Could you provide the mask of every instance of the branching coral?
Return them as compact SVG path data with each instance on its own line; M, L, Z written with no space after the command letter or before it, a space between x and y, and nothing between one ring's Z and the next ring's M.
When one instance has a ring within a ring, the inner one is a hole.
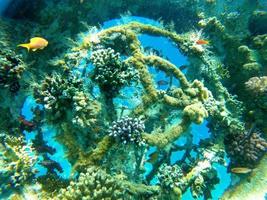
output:
M104 171L95 167L88 167L85 173L81 173L79 176L78 180L76 182L72 181L69 186L65 189L60 189L59 194L56 198L57 199L71 199L69 200L76 199L78 200L81 199L95 200L102 199L112 199L117 200L124 199L125 195L125 190L122 186L121 182L117 181L116 178L115 178L110 175L109 175Z
M82 80L74 76L65 77L54 73L51 77L46 77L42 84L36 86L34 91L34 95L38 103L43 104L46 112L48 113L47 117L50 121L55 122L62 120L70 120L75 125L82 127L90 127L95 121L96 115L100 108L96 102L92 100L84 93L83 89Z
M147 186L143 184L138 184L132 183L127 181L124 174L119 174L111 176L104 170L99 167L93 166L87 168L86 172L80 174L78 180L69 182L71 183L67 188L61 189L56 197L52 197L51 199L81 199L96 200L100 199L107 200L109 199L114 200L126 199L133 200L137 198L144 198L153 200L160 195L160 188L156 186Z
M122 87L128 85L133 81L135 81L139 79L139 77L138 73L132 66L125 63L120 60L120 54L115 52L113 49L109 48L105 49L99 49L92 52L91 59L92 62L95 67L93 79L98 83L101 89L105 92L109 94L109 96L115 96Z
M109 132L109 136L116 138L123 144L132 143L140 146L145 144L145 142L141 135L144 130L145 126L143 121L138 119L139 118L132 118L126 117L114 122L113 122L108 132Z
M174 165L170 166L166 164L163 164L159 169L157 176L159 180L161 185L166 188L171 187L169 188L180 187L184 184L181 182L183 175L183 173L181 169L178 165Z
M25 142L24 142L22 137L16 137L7 135L2 133L0 136L0 151L1 149L0 160L1 168L0 173L0 177L1 181L0 186L1 186L0 193L8 191L13 189L18 190L26 184L31 182L34 178L34 174L37 172L34 168L34 164L36 163L37 159L33 152L32 146L26 146Z

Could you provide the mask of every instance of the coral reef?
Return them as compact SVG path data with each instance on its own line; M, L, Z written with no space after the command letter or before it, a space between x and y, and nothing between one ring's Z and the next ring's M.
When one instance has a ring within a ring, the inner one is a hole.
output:
M125 0L107 1L79 1L67 0L60 3L56 0L47 1L43 0L30 4L23 0L13 4L21 12L10 15L6 12L7 16L23 18L20 22L9 20L7 28L0 18L0 87L2 92L0 96L1 107L0 165L1 190L5 193L16 191L10 198L17 199L42 197L41 199L152 199L164 200L180 199L189 188L194 198L212 199L211 192L219 181L214 162L224 166L224 150L230 158L229 167L248 167L252 171L248 176L262 189L263 182L258 176L267 171L262 163L266 160L266 112L267 108L266 87L267 44L266 35L266 12L261 10L262 1L221 1L209 0L197 1L193 0L175 1L158 0L154 2ZM145 51L146 47L141 38L143 36L164 37L189 58L187 66L176 66L171 58L162 53L148 55ZM68 160L71 164L73 172L68 180L63 180L56 174L65 170L47 155L55 153L55 148L46 144L42 131L48 124L56 133L55 140L63 145ZM14 46L34 35L42 35L49 40L49 45L44 51L18 54ZM34 118L29 120L22 116L20 111L26 95L33 95L40 107L44 107L43 111L34 110ZM207 121L211 137L194 145L193 138L203 133L191 133L192 123L199 125ZM241 182L225 193L226 199L235 198L244 188L251 193L251 188L257 189L240 176ZM130 13L125 13L126 8L136 16L149 16L154 19L162 17L157 26L133 22L128 23ZM105 29L98 27L90 27L109 19L117 17L122 14L122 24ZM45 159L38 163L47 168L49 173L36 179L34 165L39 154ZM35 184L35 180L42 185L38 195L31 196L27 190L27 184ZM160 75L170 78L170 83L165 91L156 86ZM33 148L19 135L38 133L33 140ZM187 140L182 146L175 143L182 136ZM173 163L172 157L177 152L183 156ZM151 164L151 170L144 176L147 163ZM157 177L159 181L155 186L152 180ZM257 172L257 167L266 171ZM28 3L23 6L21 2ZM152 154L150 148L155 150ZM252 130L246 131L252 126Z
M105 92L110 96L115 96L122 87L128 85L133 81L139 80L139 76L137 71L131 66L120 60L120 54L115 52L113 49L109 48L105 49L100 49L93 51L90 59L95 67L93 78L99 85L103 92Z
M168 188L168 187L172 188L176 187L180 187L184 184L181 182L182 176L183 178L183 173L180 167L177 165L168 166L167 164L163 164L159 169L157 176L161 185Z
M223 194L222 199L223 200L229 200L229 199L233 200L242 199L246 200L255 199L264 199L266 196L266 188L267 190L266 181L267 176L266 172L267 168L266 161L267 163L267 157L266 154L257 166L256 170L252 171L253 172L249 175L248 179L243 179L237 184L231 187ZM244 192L244 188L245 190L247 192Z
M257 99L257 97L262 95L266 93L267 91L267 76L263 76L261 77L253 77L248 80L245 84L246 85L246 89L255 95L254 97L256 97Z
M32 182L34 178L34 174L37 172L34 168L34 164L36 163L37 159L33 152L31 146L26 145L24 141L23 142L24 138L20 137L10 136L5 133L1 133L0 138L0 148L1 152L0 157L0 161L1 167L0 171L1 185L0 183L1 188L0 193L7 192L11 190L18 190L24 187L24 185L28 183L28 184Z
M117 200L125 198L125 190L119 182L113 177L102 170L94 167L91 167L87 168L85 173L81 173L79 176L78 180L76 182L72 181L69 186L65 189L60 190L58 195L55 199L86 199L90 200L105 199L112 199Z
M250 132L231 134L227 135L224 142L226 147L226 151L228 154L231 160L231 164L229 165L238 166L245 166L250 167L256 164L264 154L266 152L267 148L267 143L265 139L261 137L259 133L256 132L251 130Z
M141 145L145 145L145 142L143 138L142 137L142 132L144 132L144 130L145 126L143 121L136 118L125 117L113 123L112 124L108 131L109 135L110 136L118 139L120 143L126 144L130 143L141 146Z
M214 169L211 169L207 172L205 172L199 175L194 181L191 187L190 188L193 198L198 198L202 196L207 199L210 198L212 198L211 192L215 185L219 183L220 181L220 180L217 175L217 171L213 168Z
M199 155L199 158L195 160L195 163L191 163L189 169L182 168L177 164L171 165L163 164L159 169L157 176L160 182L160 185L162 185L164 191L168 188L176 189L178 188L184 192L189 186L194 199L204 195L205 198L212 198L211 193L212 188L219 182L217 175L216 169L211 165L214 163L220 163L224 161L220 152L215 146L202 150Z
M97 113L100 109L99 105L94 101L89 98L83 91L82 80L77 77L71 75L65 79L62 75L54 74L50 77L47 77L40 85L36 85L34 91L34 95L38 103L43 104L47 115L47 119L52 122L57 122L63 120L71 121L75 125L82 127L91 127L95 120Z
M263 110L267 110L267 77L265 76L261 76L263 77L253 77L251 78L246 82L245 83L246 90L252 95L253 95L252 101L256 104L257 107L263 109Z
M147 186L143 184L136 184L128 182L124 174L110 175L104 170L98 167L92 166L85 170L85 172L80 174L78 180L70 182L69 186L60 190L57 196L52 198L53 199L88 199L92 200L97 199L130 199L128 200L139 198L153 199L159 197L160 193L160 188L156 186Z
M1 50L0 53L0 87L4 88L8 88L10 92L15 93L20 89L20 85L19 81L21 78L22 74L25 69L21 59L21 56L16 55L13 51L9 50Z

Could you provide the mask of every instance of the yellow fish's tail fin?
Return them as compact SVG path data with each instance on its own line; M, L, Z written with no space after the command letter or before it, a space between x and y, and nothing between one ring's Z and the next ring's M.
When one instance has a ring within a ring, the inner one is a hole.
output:
M28 52L30 49L30 45L28 44L19 44L18 47L19 47L27 48Z

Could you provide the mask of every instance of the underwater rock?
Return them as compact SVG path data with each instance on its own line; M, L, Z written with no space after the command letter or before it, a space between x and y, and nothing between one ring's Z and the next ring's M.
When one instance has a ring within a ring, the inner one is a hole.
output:
M227 153L231 160L230 166L235 166L250 167L255 165L260 159L263 156L267 149L267 143L265 139L261 137L259 133L252 131L250 132L241 133L229 134L225 137L224 142L226 150Z
M133 143L137 145L141 146L145 144L145 140L142 137L142 132L144 132L145 126L143 121L137 118L136 118L125 117L117 121L113 122L109 129L108 134L109 132L109 136L116 138L123 144Z
M120 54L115 52L113 49L109 48L105 49L100 49L93 51L90 59L95 67L93 78L99 85L101 89L107 93L108 94L112 96L116 95L121 88L128 85L133 81L139 80L139 76L137 71L131 66L125 63L120 60Z

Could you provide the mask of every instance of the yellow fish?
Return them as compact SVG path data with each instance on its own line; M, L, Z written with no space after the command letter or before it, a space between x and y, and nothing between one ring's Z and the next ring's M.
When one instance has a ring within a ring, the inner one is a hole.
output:
M237 168L232 168L231 171L232 173L241 174L246 174L252 172L252 169L244 167L235 167Z
M39 49L40 49L40 50L45 48L48 44L48 41L46 39L39 37L35 37L31 39L30 38L30 43L22 44L20 44L17 46L27 48L28 51L33 50L31 51L35 51Z

